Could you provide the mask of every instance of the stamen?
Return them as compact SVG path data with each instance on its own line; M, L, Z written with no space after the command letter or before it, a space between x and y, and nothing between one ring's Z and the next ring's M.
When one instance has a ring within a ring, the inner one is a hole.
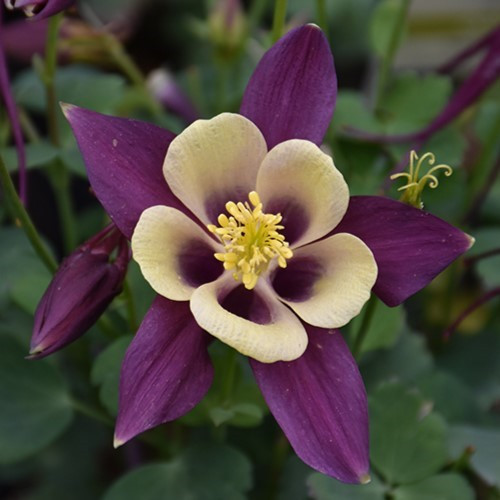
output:
M389 179L394 180L398 178L406 178L408 182L397 190L400 191L405 191L399 200L418 208L423 208L423 203L421 199L422 193L427 183L431 189L437 188L439 184L438 178L433 173L444 169L444 175L448 177L452 175L453 170L449 165L441 164L434 166L435 161L435 154L428 152L418 158L416 151L412 150L410 154L410 159L409 172L404 172L391 175ZM425 160L431 167L426 174L419 178L420 168ZM417 162L415 167L415 161Z
M248 194L249 202L227 202L225 207L230 216L221 213L217 219L220 227L211 224L207 226L209 231L217 235L224 246L226 253L216 253L213 257L222 262L225 270L232 270L234 279L243 283L246 288L250 290L255 287L261 274L266 271L271 261L277 258L277 264L284 269L288 261L293 255L288 243L280 232L285 227L279 223L283 220L281 214L266 214L262 212L262 203L257 192L253 191Z

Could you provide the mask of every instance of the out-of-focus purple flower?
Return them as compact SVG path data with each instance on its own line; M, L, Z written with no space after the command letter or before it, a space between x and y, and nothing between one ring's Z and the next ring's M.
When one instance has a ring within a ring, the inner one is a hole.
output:
M199 402L212 383L213 369L208 355L209 333L250 356L253 372L270 409L298 456L313 468L346 482L366 482L369 478L367 394L355 362L337 327L354 314L373 283L373 263L378 271L373 292L389 306L398 305L427 284L471 245L471 239L458 229L424 211L390 199L373 196L348 196L347 186L329 158L319 148L332 117L336 99L336 74L329 45L318 26L308 25L292 30L264 55L247 85L238 115L224 114L207 121L199 119L178 136L146 122L107 116L70 105L64 110L80 146L93 190L116 225L129 238L133 236L141 268L159 294L146 315L124 358L120 386L120 407L115 436L118 445L155 426L182 416ZM371 277L362 287L352 286L369 267ZM220 240L200 228L206 225ZM293 255L283 249L286 238ZM225 206L231 217L222 214Z
M56 14L66 9L75 3L75 0L4 0L6 7L11 10L18 9L22 9L26 15L34 20L41 20Z
M150 74L147 81L148 87L157 100L168 110L182 118L188 125L199 118L199 114L191 101L179 86L171 74L166 69L157 69Z
M19 197L25 205L27 201L27 185L26 162L26 154L22 131L17 108L11 91L7 64L2 39L0 39L0 96L5 104L5 106L10 123L18 157L19 185ZM3 27L3 9L0 7L0 31Z
M130 253L126 239L113 224L88 240L63 261L42 298L36 310L33 335L31 340L30 359L42 358L58 350L83 335L97 320L114 298L121 290L130 257ZM116 258L111 261L110 256L116 250Z

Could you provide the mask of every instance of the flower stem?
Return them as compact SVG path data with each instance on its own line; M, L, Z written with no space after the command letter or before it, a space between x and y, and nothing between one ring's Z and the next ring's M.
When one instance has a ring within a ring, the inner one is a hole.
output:
M229 402L233 391L235 381L238 358L237 352L234 348L229 348L227 359L225 378L222 393L222 400L223 404Z
M49 21L45 57L45 65L43 77L46 91L47 103L47 115L49 135L51 142L58 147L59 144L59 134L57 118L59 110L57 103L57 98L55 86L55 76L57 64L57 40L63 14L61 13L51 17Z
M57 270L57 263L42 240L35 227L29 215L23 205L18 195L5 165L0 155L0 180L3 187L4 195L8 205L11 211L14 222L23 229L33 248L42 261L52 274Z
M287 0L276 0L274 13L272 33L272 39L274 44L282 35L284 28L286 16L287 4Z
M360 327L356 335L353 346L352 351L353 356L358 359L361 352L362 345L364 341L369 330L370 325L376 308L377 302L376 296L372 292L372 294L367 304L362 320Z
M104 40L104 45L106 49L116 65L120 70L134 85L144 96L150 112L156 117L163 117L163 112L162 107L151 95L147 88L145 79L141 71L130 56L128 54L119 40L111 34L106 34Z
M70 192L70 176L68 170L60 160L56 160L49 171L50 173L50 179L54 192L62 230L64 249L66 254L71 253L75 247L77 239L76 230L76 225L74 220L73 207Z
M320 27L324 33L326 38L329 39L328 32L328 19L325 0L316 0L316 14L318 22Z
M124 280L123 291L123 295L125 299L128 318L129 326L132 332L136 331L138 326L137 315L134 299L132 291L129 280L127 278Z
M392 27L387 51L382 58L377 82L374 103L374 108L376 111L379 107L381 99L385 90L391 67L403 33L405 25L405 21L409 8L411 0L401 0L399 12Z
M112 420L103 412L97 408L91 406L85 402L75 398L73 395L70 399L71 406L74 410L95 420L102 422L111 427L114 425Z

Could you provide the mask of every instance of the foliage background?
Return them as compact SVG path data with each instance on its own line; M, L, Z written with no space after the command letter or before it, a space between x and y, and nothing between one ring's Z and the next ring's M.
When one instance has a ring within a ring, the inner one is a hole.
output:
M472 251L404 305L391 309L378 302L358 357L370 399L372 482L366 486L347 486L311 470L297 459L266 408L244 358L239 359L235 378L227 385L230 351L215 342L211 352L216 368L215 384L203 402L184 418L151 431L116 451L111 448L120 363L124 352L153 296L134 263L130 264L126 290L85 337L45 361L26 362L34 310L51 277L20 230L10 220L4 203L0 209L0 498L37 500L140 499L329 499L459 500L500 498L500 322L497 297L470 314L447 343L442 339L445 328L472 302L500 285L500 255L473 259L500 246L500 181L491 174L498 171L500 140L500 90L497 82L482 98L429 140L422 150L432 150L439 160L455 167L454 175L424 195L425 209L461 227L477 239ZM333 0L326 2L288 1L287 27L312 20L326 29L335 57L340 89L336 111L326 141L353 194L377 194L389 172L411 145L374 145L349 136L348 126L373 132L398 133L416 130L428 124L441 110L478 60L474 59L452 75L435 72L435 67L493 26L500 13L494 2L426 2L398 0ZM273 4L262 0L244 2L246 30L233 40L210 27L215 5L201 0L135 2L131 0L84 0L78 12L90 25L123 16L129 21L124 47L143 75L160 66L167 67L203 117L238 108L244 87L260 56L272 43ZM79 152L62 115L57 115L60 137L58 146L49 141L46 123L47 106L37 58L28 63L9 54L15 99L23 111L29 167L29 213L58 260L104 225L106 216L90 192ZM140 77L135 79L101 47L73 45L66 40L56 75L57 99L111 114L145 119L179 132L185 126L181 118L157 106ZM0 153L16 179L16 158L4 109L0 109ZM363 314L343 330L347 339L353 343L363 320ZM7 25L22 18L11 14ZM388 194L398 197L394 186Z

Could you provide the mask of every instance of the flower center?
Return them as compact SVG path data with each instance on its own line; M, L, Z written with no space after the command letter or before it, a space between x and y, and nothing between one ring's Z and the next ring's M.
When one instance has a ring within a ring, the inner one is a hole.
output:
M293 255L288 243L280 232L285 227L280 224L282 218L281 214L263 214L260 198L256 191L251 191L248 196L249 202L227 202L225 207L230 216L223 214L218 215L219 227L211 224L207 226L210 231L219 237L224 246L226 253L214 253L215 258L222 262L225 270L233 270L233 276L237 281L241 280L246 288L250 290L254 288L260 275L267 270L270 262L276 258L279 266L285 269L287 262Z

